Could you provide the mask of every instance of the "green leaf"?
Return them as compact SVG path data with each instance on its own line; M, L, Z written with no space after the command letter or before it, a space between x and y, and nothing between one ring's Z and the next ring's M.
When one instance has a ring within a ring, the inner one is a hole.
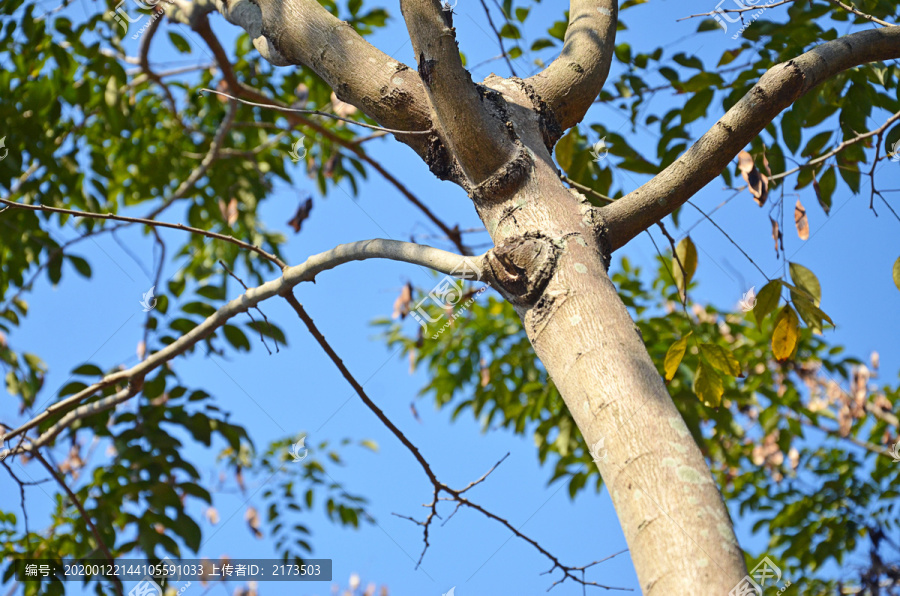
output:
M84 277L89 279L91 276L91 268L88 262L83 258L71 255L67 255L69 260L75 268L78 273Z
M802 319L810 328L815 333L821 333L822 329L822 321L825 320L834 327L834 324L830 317L806 297L791 291L792 300L797 311Z
M799 338L799 320L797 315L790 305L785 305L776 318L775 325L771 342L774 355L779 361L784 362L792 355L797 345Z
M676 253L678 259L673 258L672 262L673 276L677 287L682 294L686 294L686 289L695 274L698 264L698 260L696 247L689 236L680 241L676 248Z
M685 104L681 112L681 124L685 125L698 119L704 116L714 96L714 89L707 88L694 94Z
M821 177L817 180L814 179L813 184L817 199L820 205L828 216L832 205L832 197L836 187L836 175L833 167L829 167Z
M719 407L721 404L721 399L724 393L724 387L722 379L715 370L701 359L696 370L694 379L693 388L694 392L703 404L709 407Z
M226 324L224 327L224 334L228 342L234 347L239 350L243 349L249 352L250 348L250 343L247 337L242 330L235 326Z
M780 300L782 284L781 280L772 280L763 287L757 296L757 301L753 311L756 320L758 325L762 324L763 319L776 309Z
M92 376L96 376L103 377L103 371L98 366L90 364L83 364L72 371L73 375Z
M689 338L692 332L688 332L686 335L672 344L667 351L664 362L665 379L666 383L670 382L674 377L686 351Z
M730 350L716 344L704 343L700 345L700 350L702 354L714 368L724 373L734 377L738 377L742 376L740 363L738 361Z
M170 40L175 47L180 53L187 54L191 54L191 48L189 43L179 34L170 30L168 33Z
M789 268L791 279L798 288L808 293L813 299L814 305L819 306L821 298L821 288L818 280L814 273L805 267L796 263L790 262Z

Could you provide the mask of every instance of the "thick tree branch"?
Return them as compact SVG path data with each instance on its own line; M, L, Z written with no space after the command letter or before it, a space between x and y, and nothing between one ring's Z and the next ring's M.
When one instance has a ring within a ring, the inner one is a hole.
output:
M418 71L437 121L442 139L456 158L468 181L473 187L481 184L502 170L517 154L517 148L504 121L499 116L501 99L498 94L475 86L469 73L462 64L452 22L452 11L443 10L440 0L401 0L401 8L418 62Z
M359 146L360 140L355 141L344 139L322 125L299 114L287 113L286 118L292 126L305 126L324 136L332 142L349 150L372 167L394 186L449 238L462 254L470 254L463 244L460 234L442 221L419 199L377 161L373 159ZM195 21L193 28L204 40L212 52L230 90L240 97L260 103L276 106L285 106L239 81L224 49L212 31L208 23L208 19L204 17ZM427 153L427 144L414 134L407 137L413 140L408 144L423 155Z
M306 65L325 80L340 99L355 106L384 126L393 129L419 131L431 128L427 101L422 84L406 65L393 59L364 40L349 23L339 20L315 0L215 0L216 7L228 21L245 29L262 55L275 65ZM403 135L398 135L399 140L412 144L416 142Z
M540 98L547 103L560 126L565 130L580 122L599 94L607 78L615 46L618 6L617 0L570 0L569 21L563 48L559 56L544 70L526 81L534 88Z
M481 273L483 256L468 258L428 246L394 240L374 239L339 245L331 250L310 257L302 264L284 269L281 277L249 290L221 307L193 329L175 341L131 368L111 374L81 391L54 404L18 428L0 437L0 442L4 442L27 431L54 415L66 412L104 388L123 383L128 383L135 388L149 372L184 352L213 333L233 317L247 311L267 299L277 295L283 295L300 283L314 280L319 273L352 261L380 258L420 265L453 276L465 265L465 274L475 268ZM27 452L35 448L33 444L20 446L11 453Z
M783 110L823 81L843 71L862 64L900 57L900 26L855 33L818 46L797 58L773 67L764 74L756 85L683 155L650 181L602 210L607 223L612 250L622 247L641 231L670 214L720 173L740 150Z

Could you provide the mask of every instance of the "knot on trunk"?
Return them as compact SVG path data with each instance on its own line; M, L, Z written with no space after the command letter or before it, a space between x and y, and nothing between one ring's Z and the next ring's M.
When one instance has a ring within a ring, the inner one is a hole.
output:
M487 273L492 279L493 284L513 305L530 305L537 301L553 274L558 257L559 249L550 238L540 234L530 232L525 235L507 238L498 246L490 250L486 255Z

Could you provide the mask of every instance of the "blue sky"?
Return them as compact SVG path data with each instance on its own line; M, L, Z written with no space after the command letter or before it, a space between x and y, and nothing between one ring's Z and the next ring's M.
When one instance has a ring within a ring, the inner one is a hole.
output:
M345 586L350 573L389 587L392 594L442 595L455 586L455 596L494 593L539 594L550 586L548 559L495 523L471 511L460 511L446 525L433 527L430 547L419 570L414 568L423 544L421 528L391 513L422 517L431 486L411 455L370 413L283 301L271 300L262 309L288 333L289 347L271 356L255 341L252 353L205 358L200 350L173 362L187 387L203 387L244 426L260 447L275 439L308 432L309 442L372 439L379 444L378 454L354 445L341 450L347 464L328 471L351 492L365 495L377 524L351 530L338 528L319 515L304 514L296 520L311 527L315 557L333 559L335 580ZM569 565L582 565L625 549L625 542L606 492L569 499L564 484L545 485L551 470L540 468L532 441L501 431L481 432L479 423L464 416L451 424L448 411L436 411L427 399L417 402L421 423L413 418L409 406L426 380L422 373L409 374L408 363L378 340L370 321L390 314L393 301L406 281L430 288L434 278L415 266L379 261L348 264L320 276L315 285L301 286L294 292L367 392L423 453L444 482L461 487L482 475L508 451L511 455L470 497L515 525ZM881 353L883 382L895 382L900 360L895 341L900 325L900 294L891 282L890 267L899 254L898 221L882 208L877 218L868 208L868 195L855 196L839 181L830 217L824 216L809 188L799 194L809 211L810 239L802 243L791 228L784 231L787 257L814 270L822 283L822 307L838 324L828 337L863 359L874 349ZM142 336L143 313L138 302L153 281L111 237L80 243L75 253L90 260L95 274L88 282L69 270L56 289L43 277L28 297L31 313L10 340L15 349L37 353L51 366L41 398L51 400L75 366L89 360L105 368L136 363L135 347ZM391 185L372 172L355 200L346 184L322 198L302 173L292 187L279 183L276 196L262 205L261 219L290 237L285 253L291 265L342 242L378 237L407 240L411 234L437 232ZM741 43L717 31L695 35L698 20L677 22L678 18L716 8L713 2L684 5L655 1L624 13L629 28L619 38L641 51L665 44L667 52L695 52L713 65L723 50ZM697 300L732 308L751 284L759 289L766 280L713 226L702 220L690 233L700 251ZM435 179L412 150L389 139L370 142L367 149L447 222L474 229L481 226L463 190ZM270 538L254 539L243 520L247 505L262 506L257 484L249 481L247 494L215 494L220 520L215 527L204 521L203 557L274 557ZM778 274L766 209L759 209L745 190L716 211L713 217L771 277ZM473 66L499 53L478 1L460 0L454 20L462 49ZM656 136L645 127L632 131L625 115L608 105L596 105L584 120L627 135L646 155L655 155ZM396 1L386 6L394 17L371 41L407 64L415 64ZM634 570L626 553L598 566L588 577L603 584L638 589ZM524 32L530 42L562 15L562 3L536 4ZM27 505L32 527L41 527L48 518L50 485L27 488ZM692 200L709 213L732 196L718 177ZM262 594L330 594L329 584L262 584ZM148 269L153 260L152 242L134 229L119 237ZM644 234L616 254L648 266L656 251ZM314 209L297 236L285 225L306 192L314 193ZM190 445L188 455L208 477L213 477L215 452ZM880 166L879 179L884 188L900 188L900 164L887 161ZM0 477L5 510L17 510L18 488L4 473ZM765 547L765 537L751 536L747 524L737 523L742 546L755 552ZM229 49L237 29L214 14L212 26ZM632 190L647 178L616 170L614 187ZM154 42L155 62L178 58L162 34ZM17 402L7 396L0 404L0 421L17 421ZM104 8L84 0L63 11L72 18ZM504 63L496 60L474 71L476 81L490 73L509 74ZM662 92L652 102L657 113L684 101ZM44 478L36 463L12 466L26 478ZM209 61L197 36L188 34L198 62ZM581 587L569 582L553 589L554 594L582 594ZM687 208L682 219L682 231L702 218ZM714 120L700 120L690 127L696 139ZM518 74L531 73L524 58L517 63ZM177 206L168 212L169 221L185 215ZM449 248L444 240L421 238L422 242ZM785 18L784 8L775 8L767 18ZM66 227L56 237L73 238L76 231ZM169 262L163 278L173 275L179 265ZM474 244L488 241L485 233L468 238ZM869 124L876 128L887 117L883 112ZM179 233L168 231L164 236L174 243ZM897 208L897 193L886 194ZM612 78L623 68L614 62Z

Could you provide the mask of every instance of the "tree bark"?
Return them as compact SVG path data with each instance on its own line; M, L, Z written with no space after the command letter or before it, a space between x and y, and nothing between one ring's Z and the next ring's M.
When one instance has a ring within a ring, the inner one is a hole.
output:
M637 329L606 272L610 252L601 212L582 196L564 187L543 140L527 87L497 78L493 84L506 97L517 134L534 159L519 190L507 197L476 198L476 206L496 246L487 254L488 278L517 309L536 352L555 383L589 446L602 445L607 457L598 457L597 466L608 488L627 541L644 594L727 594L747 572L726 508L699 449L676 408L641 339Z
M438 0L403 0L401 4L418 60L417 74L378 52L311 0L214 0L227 19L247 29L261 53L275 63L307 64L345 99L385 126L407 130L434 128L429 137L399 138L416 149L437 176L454 181L467 191L495 244L482 260L485 279L516 307L534 349L554 381L593 454L617 512L644 594L687 594L725 596L747 572L729 515L704 459L667 390L607 272L611 252L680 205L716 175L781 110L824 79L860 63L900 56L900 27L864 32L824 44L795 60L773 68L746 97L674 164L641 188L603 209L592 206L585 197L563 186L550 152L564 129L577 125L603 86L614 47L617 16L616 0L571 0L569 27L561 56L543 72L525 81L492 76L479 85L472 83L459 58L451 15L442 13ZM353 59L359 54L375 65L373 79Z

